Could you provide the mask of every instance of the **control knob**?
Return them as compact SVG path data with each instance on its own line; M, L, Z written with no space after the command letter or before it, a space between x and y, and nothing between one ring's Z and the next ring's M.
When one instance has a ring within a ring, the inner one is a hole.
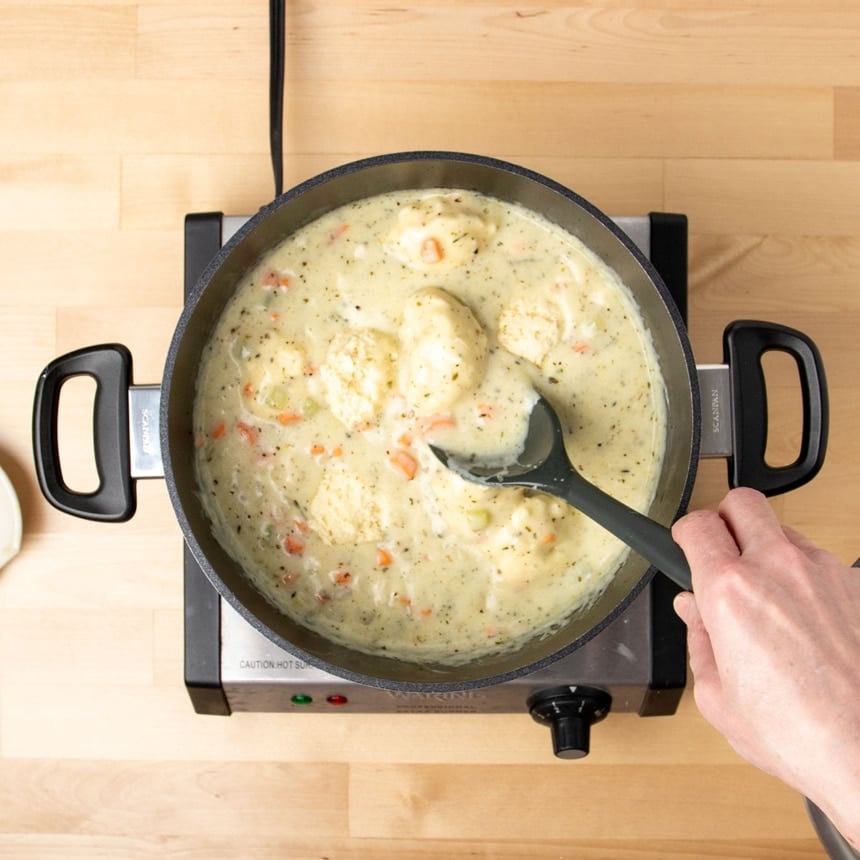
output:
M531 716L537 722L550 727L554 754L562 759L577 759L585 756L589 753L590 732L591 726L605 718L610 711L611 697L605 691L595 688L571 685L551 688L534 693L528 698L527 703Z

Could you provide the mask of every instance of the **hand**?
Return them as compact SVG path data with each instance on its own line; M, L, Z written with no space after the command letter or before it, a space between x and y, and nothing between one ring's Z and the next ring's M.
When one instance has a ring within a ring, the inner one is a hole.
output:
M765 497L756 491L738 488L727 495L716 511L696 511L683 517L673 526L673 536L684 551L691 567L694 592L678 594L674 608L687 626L695 700L703 716L728 739L733 748L753 764L784 781L816 803L854 847L860 844L860 571L852 569L793 530L781 527Z

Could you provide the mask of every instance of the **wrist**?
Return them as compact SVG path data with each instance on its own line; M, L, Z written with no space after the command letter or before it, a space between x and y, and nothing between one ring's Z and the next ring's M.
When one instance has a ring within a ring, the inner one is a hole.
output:
M860 851L860 766L853 768L847 768L848 772L841 778L831 771L833 779L824 786L819 786L818 797L808 797L830 821L843 837L855 850Z
M837 805L827 814L833 824L843 837L856 851L860 851L860 798L855 798L851 803L840 799Z

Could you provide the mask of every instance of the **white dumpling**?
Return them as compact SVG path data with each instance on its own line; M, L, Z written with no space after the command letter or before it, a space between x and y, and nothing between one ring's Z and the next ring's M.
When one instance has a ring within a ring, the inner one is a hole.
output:
M440 271L463 265L483 249L497 230L494 221L480 209L477 202L471 195L457 193L449 195L432 195L419 200L400 211L396 224L387 237L385 248L403 262L412 267Z
M245 371L242 391L245 408L254 415L265 418L272 418L286 410L297 409L303 397L303 380L307 359L304 350L296 344L284 341L272 334L256 346L237 346L235 350L237 360Z
M527 360L539 367L552 349L563 339L564 323L562 310L556 302L546 299L528 299L518 298L506 305L499 316L497 337L500 345L510 352Z
M401 367L403 392L406 398L419 412L428 413L450 409L457 401L474 390L482 380L487 350L487 336L470 309L446 291L435 287L418 290L405 303L400 336L402 347Z
M560 500L542 493L538 494L517 487L493 488L475 485L444 472L439 472L431 488L442 533L448 533L486 559L494 570L496 586L518 588L533 581L558 575L568 567L578 551L581 517L574 509Z
M379 499L371 486L363 481L358 475L343 468L329 467L324 470L319 486L309 505L310 525L328 545L354 544L379 540L383 537L385 529L383 509Z
M326 402L331 412L349 429L375 419L392 392L398 351L395 339L386 333L372 329L356 329L336 334L330 342L326 358L320 369L320 377Z

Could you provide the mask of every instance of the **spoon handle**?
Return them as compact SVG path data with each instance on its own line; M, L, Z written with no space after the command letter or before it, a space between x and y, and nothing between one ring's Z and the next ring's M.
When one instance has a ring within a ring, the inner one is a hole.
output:
M692 591L690 567L682 550L672 537L669 529L610 496L571 469L571 473L566 480L556 483L550 490L619 538L684 590Z

